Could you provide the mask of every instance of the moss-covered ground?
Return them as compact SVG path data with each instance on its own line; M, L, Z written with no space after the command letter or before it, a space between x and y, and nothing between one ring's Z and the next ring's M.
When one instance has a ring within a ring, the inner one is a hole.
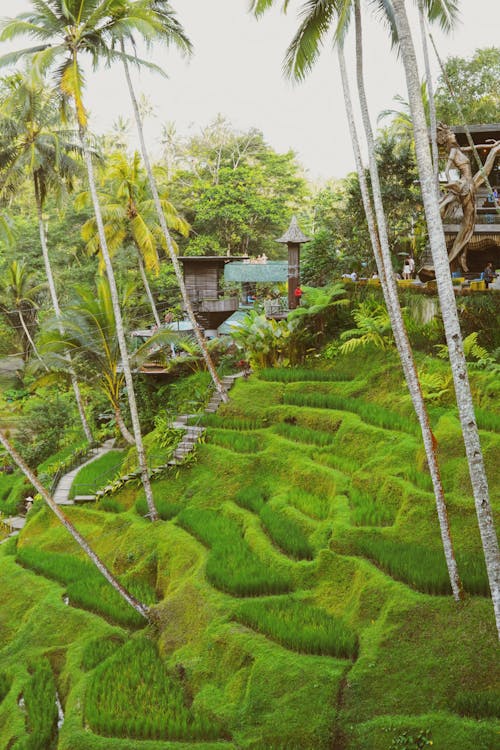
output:
M370 353L336 363L330 380L301 372L299 382L268 371L237 382L227 403L208 422L206 441L197 448L196 461L176 468L153 484L163 520L153 525L143 517L143 493L129 484L115 498L119 514L96 506L67 508L74 523L123 582L152 594L154 619L147 627L127 626L112 610L66 599L70 583L48 566L69 554L80 560L79 550L48 510L36 503L21 536L0 546L1 607L0 614L0 747L70 750L286 750L386 750L432 746L441 750L494 750L499 744L497 638L458 422L452 408L442 406L431 415L438 442L452 530L467 597L457 605L449 594L435 508L421 444L399 370L392 357ZM49 742L39 746L32 728L36 713L25 698L43 656L50 662L65 717ZM500 434L486 429L481 434L494 505L500 501L495 476L500 461ZM46 567L34 563L29 550L46 555Z

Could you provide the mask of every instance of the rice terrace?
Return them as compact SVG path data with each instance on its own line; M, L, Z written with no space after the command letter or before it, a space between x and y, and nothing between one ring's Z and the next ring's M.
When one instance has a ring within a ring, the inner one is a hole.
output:
M495 525L500 497L500 53L494 39L500 12L492 0L387 1L260 0L174 3L154 0L0 0L0 750L461 750L497 750L500 742L500 556Z

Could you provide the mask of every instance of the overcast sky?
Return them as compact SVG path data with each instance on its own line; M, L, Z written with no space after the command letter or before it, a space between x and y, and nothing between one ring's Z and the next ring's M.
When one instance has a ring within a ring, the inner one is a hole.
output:
M335 55L326 47L313 73L300 85L293 85L282 77L281 66L285 49L297 26L295 10L304 2L290 3L292 10L285 16L275 9L257 21L247 13L248 0L175 0L172 4L194 46L194 56L186 62L175 51L156 48L153 59L168 71L169 80L148 73L134 74L137 90L144 92L156 107L156 117L149 121L147 130L150 149L157 152L161 124L172 120L181 136L197 132L219 113L224 114L238 130L254 126L263 131L265 138L278 151L294 150L312 179L344 176L354 166ZM406 96L402 65L390 48L384 30L367 17L364 23L367 89L373 122L381 110L394 106L392 99L397 93ZM500 28L500 3L496 0L461 0L461 23L453 34L446 37L436 27L434 36L442 57L453 55L471 56L476 48L497 45ZM131 113L121 71L117 70L88 75L87 84L93 127L100 131L109 129L118 116L129 117ZM29 8L28 0L0 0L0 16L10 16ZM347 43L346 55L354 74L353 46ZM437 78L438 66L433 57L433 68ZM19 39L15 47L29 46ZM413 29L418 30L417 19L413 16Z

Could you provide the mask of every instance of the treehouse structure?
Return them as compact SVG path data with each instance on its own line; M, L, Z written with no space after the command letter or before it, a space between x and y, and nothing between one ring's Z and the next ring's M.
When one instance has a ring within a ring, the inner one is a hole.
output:
M224 288L224 269L231 259L226 256L183 256L178 258L183 266L184 281L186 286L186 290L198 323L205 331L205 335L215 335L217 329L239 306L239 295L225 295Z

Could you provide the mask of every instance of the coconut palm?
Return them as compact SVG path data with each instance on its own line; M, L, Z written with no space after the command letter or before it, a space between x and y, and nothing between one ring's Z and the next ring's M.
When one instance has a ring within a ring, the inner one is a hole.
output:
M109 281L104 277L100 277L95 290L83 286L77 287L74 301L69 305L63 316L63 328L62 333L57 321L54 331L50 321L46 324L41 340L45 359L54 371L64 370L64 360L59 357L65 351L70 351L75 364L83 374L97 379L97 383L109 402L115 417L116 424L124 439L131 445L135 444L134 438L127 428L123 418L120 402L123 394L125 379L120 363L121 354L116 335L114 308L112 304ZM122 307L126 307L127 299L130 295L130 290L126 290L122 298Z
M43 360L34 342L33 337L37 328L37 321L38 299L45 285L34 282L34 276L30 271L25 263L14 260L4 272L0 288L0 311L8 323L15 331L18 336L21 349L23 362L27 364L31 350L42 364Z
M12 52L0 58L0 65L9 65L26 58L31 61L33 74L51 71L64 105L72 104L75 111L81 145L83 153L102 254L109 283L119 345L141 475L151 519L155 522L159 518L154 502L142 437L117 288L107 242L98 196L88 138L88 119L84 99L84 76L81 66L82 55L89 55L95 70L100 63L110 64L118 59L127 59L125 52L117 53L113 48L113 31L118 28L121 34L131 34L144 23L145 2L127 6L127 14L118 16L116 10L125 3L111 0L33 0L31 10L14 18L2 21L0 39L9 40L26 35L38 43L33 47Z
M140 157L136 151L131 160L122 152L116 152L110 156L99 195L102 208L109 251L113 255L127 241L132 241L136 249L141 278L146 291L156 325L160 326L161 322L147 276L147 271L158 275L159 269L158 246L165 248L163 232L157 221L156 209L150 196L148 180L140 166ZM160 196L162 211L168 226L186 236L189 232L189 224L179 216L174 206L168 200L165 189ZM87 249L93 254L100 252L99 239L95 219L91 218L82 227L82 236L87 242ZM88 193L78 197L80 202L87 202L89 198Z
M489 490L474 409L457 310L450 272L445 240L435 188L434 175L428 144L427 130L422 102L419 94L417 61L404 0L393 0L394 15L398 33L399 45L404 66L414 129L415 146L423 200L438 291L456 396L480 532L498 631L500 636L500 554L489 496Z
M41 496L52 511L84 552L99 571L108 581L118 594L144 618L149 619L149 608L132 596L116 578L90 546L86 540L78 531L69 519L55 502L46 489L12 446L3 431L0 429L0 443L11 457L17 466L24 474L30 483Z
M114 31L120 47L125 75L131 99L138 132L141 151L159 222L182 296L184 308L190 320L199 346L215 387L224 402L228 400L226 391L218 375L209 353L206 341L198 324L185 286L184 279L162 208L161 202L145 142L140 109L132 82L129 66L129 57L126 53L126 44L130 43L135 47L134 30L149 47L155 40L169 45L173 44L184 53L191 52L191 44L186 36L169 3L165 0L129 0L129 2L117 11L117 19L122 15L126 17L132 7L142 17L143 23L136 31L129 27L117 25ZM145 6L149 11L149 15L145 10Z
M5 80L2 101L2 119L0 123L0 192L14 192L27 174L32 183L37 213L40 243L52 305L57 318L61 319L61 312L49 255L43 211L48 191L59 191L63 188L71 188L73 178L79 171L79 164L74 158L78 150L73 133L60 130L57 100L53 95L28 77L17 74ZM92 443L92 434L86 417L79 385L75 373L70 369L70 376L84 433L88 441Z
M456 564L436 452L436 442L432 432L408 336L403 319L393 272L387 229L375 153L375 146L364 88L359 0L341 3L336 0L308 0L301 12L302 20L299 28L286 53L285 68L288 74L301 80L314 65L326 36L334 32L336 40L346 109L362 196L372 247L382 288L405 378L420 425L430 473L432 478L441 534L453 596L458 600L461 595L461 585ZM352 15L356 18L356 68L361 110L370 160L369 165L372 188L373 208L362 162L342 47L347 27ZM271 5L271 0L255 0L253 6L257 16ZM390 7L384 1L376 4L383 7L391 22ZM289 1L285 0L284 9L288 7Z

